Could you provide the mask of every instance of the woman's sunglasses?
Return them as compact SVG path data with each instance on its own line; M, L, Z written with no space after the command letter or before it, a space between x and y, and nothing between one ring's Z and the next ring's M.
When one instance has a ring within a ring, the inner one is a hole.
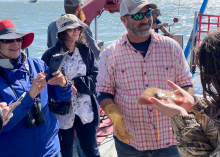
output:
M126 16L129 17L133 18L133 19L138 21L143 19L145 15L147 18L150 18L152 14L152 10L150 10L145 13L137 13L133 15L125 15L126 18Z
M19 38L17 39L12 39L6 40L8 39L2 40L0 40L1 42L6 44L11 43L12 43L16 40L18 42L23 42L24 39L23 38Z

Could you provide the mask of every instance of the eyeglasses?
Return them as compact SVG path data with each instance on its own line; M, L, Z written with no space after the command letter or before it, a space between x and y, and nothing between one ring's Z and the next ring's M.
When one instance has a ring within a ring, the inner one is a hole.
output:
M78 28L74 28L74 31L79 30L77 31L81 31L81 27L76 27Z
M1 42L6 44L11 43L12 43L16 40L18 42L23 42L24 39L23 38L19 38L17 39L12 39L6 40L8 39L2 40L0 40Z
M70 30L77 31L75 30L81 31L81 27L79 27L75 28L67 29L67 31L72 31Z
M133 18L133 19L138 21L143 19L145 15L147 18L150 18L152 14L152 10L150 10L145 13L137 13L133 15L125 15L126 18L126 16L129 17Z

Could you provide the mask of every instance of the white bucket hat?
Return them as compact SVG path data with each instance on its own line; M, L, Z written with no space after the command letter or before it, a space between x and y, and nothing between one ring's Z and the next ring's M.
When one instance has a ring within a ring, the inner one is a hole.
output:
M64 31L68 29L72 29L74 28L81 27L81 34L85 29L85 27L79 24L78 20L76 16L72 14L66 14L62 16L56 21L56 24L58 31L56 35L57 38L59 33Z

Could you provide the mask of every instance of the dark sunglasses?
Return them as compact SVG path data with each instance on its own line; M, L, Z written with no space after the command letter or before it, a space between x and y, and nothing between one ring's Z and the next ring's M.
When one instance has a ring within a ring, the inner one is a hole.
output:
M12 43L16 40L18 42L23 42L24 39L23 38L19 38L17 39L12 39L6 40L8 39L2 40L0 40L1 42L7 44L8 43Z
M152 10L150 10L145 13L137 13L133 15L125 15L125 16L133 18L133 19L138 21L143 19L145 15L147 18L150 18L152 14Z
M81 27L75 27L77 28L72 28L68 29L70 30L77 31L75 30L81 31Z
M81 31L81 27L76 27L78 28L74 28L74 31L79 30L77 31Z

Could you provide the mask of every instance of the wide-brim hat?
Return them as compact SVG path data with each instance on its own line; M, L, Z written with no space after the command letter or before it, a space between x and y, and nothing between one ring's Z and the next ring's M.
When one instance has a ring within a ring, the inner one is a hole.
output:
M18 32L16 28L12 22L12 21L5 19L7 20L1 20L0 23L0 40L3 39L15 39L23 37L24 39L22 43L21 49L24 49L28 47L33 42L34 38L34 33L30 32L32 33L24 33Z
M68 29L72 29L74 28L81 27L81 34L85 29L85 27L81 25L78 21L78 19L75 15L71 14L66 14L62 16L56 21L56 24L58 31L56 35L57 38L59 33L64 31Z
M147 6L152 9L156 9L158 7L154 4L151 4L147 1L149 0L123 0L120 5L120 16L131 15L133 15L139 12L143 7Z

